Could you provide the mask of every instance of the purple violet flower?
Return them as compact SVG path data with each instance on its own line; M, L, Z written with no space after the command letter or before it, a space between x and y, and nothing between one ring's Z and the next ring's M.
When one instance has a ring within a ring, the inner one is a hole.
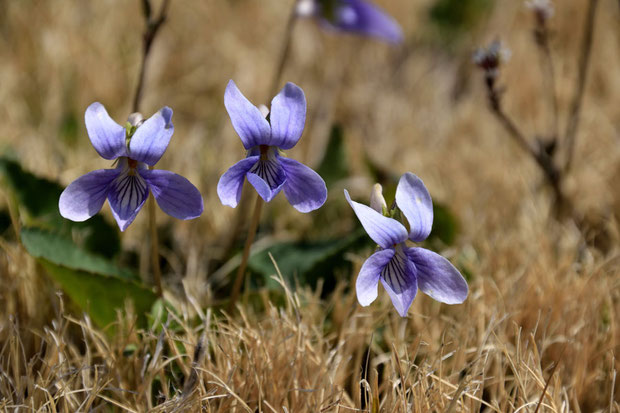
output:
M199 191L186 178L165 170L152 170L146 167L155 165L164 153L172 136L174 128L171 121L172 111L169 107L165 107L141 124L122 126L113 121L101 103L95 102L88 107L85 113L85 122L88 134L92 144L100 156L108 160L115 160L116 168L95 170L82 176L71 183L62 193L59 200L59 209L62 216L73 221L85 221L98 212L107 198L120 230L124 231L133 221L142 207L151 191L161 209L167 214L179 219L186 220L198 217L203 211L203 200ZM142 118L132 115L131 119Z
M297 15L304 17L316 17L324 27L337 31L350 32L373 37L390 43L397 44L402 42L403 38L402 30L396 21L380 8L365 0L299 0L297 6Z
M377 298L378 292L377 286L380 280L389 295L395 308L401 316L405 317L417 293L418 288L435 300L449 304L458 304L463 302L469 293L466 281L455 267L445 258L429 250L419 247L408 247L405 242L408 239L415 242L420 242L427 238L431 231L433 218L433 210L431 197L423 183L417 176L411 173L405 173L400 179L396 193L396 206L409 222L409 231L398 221L392 217L397 210L388 211L380 191L380 187L376 187L371 196L371 203L376 209L351 200L347 190L345 196L369 236L379 245L380 249L368 258L363 265L357 278L356 287L358 302L363 306L368 306Z
M304 128L306 112L306 102L303 90L292 83L287 83L277 96L271 101L271 112L265 117L239 90L234 82L230 79L225 92L224 102L234 128L241 140L247 152L247 157L229 168L220 179L217 189L221 202L225 205L236 207L240 199L245 177L251 183L264 201L269 202L283 189L289 203L300 212L309 212L322 206L327 199L327 189L324 181L315 171L297 161L282 156L281 151L293 148L301 137Z

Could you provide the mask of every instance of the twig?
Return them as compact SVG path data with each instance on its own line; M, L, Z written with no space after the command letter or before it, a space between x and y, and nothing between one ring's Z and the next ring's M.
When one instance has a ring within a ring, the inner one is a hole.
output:
M247 266L251 247L253 243L260 219L263 203L264 203L261 197L257 193L255 206L248 231L248 235L245 244L241 263L238 269L235 280L229 304L229 309L232 311L239 295Z
M573 158L577 131L579 124L580 113L584 96L585 84L591 56L596 9L598 4L598 0L590 0L586 18L585 26L578 63L579 69L576 86L575 87L575 93L571 105L565 133L566 151L566 161L564 167L564 172L568 172L571 166Z
M543 75L546 79L546 83L545 87L549 94L549 100L553 115L551 133L550 137L555 141L558 137L559 119L559 110L556 89L555 71L551 51L549 44L549 31L545 22L541 21L538 26L534 29L534 36L541 53L541 68Z
M163 0L157 17L153 19L150 0L142 0L143 12L146 23L146 29L143 35L143 53L140 68L137 86L135 91L132 109L133 112L138 112L142 97L147 60L154 40L160 28L167 18L167 14L169 6L169 0Z
M275 96L278 90L283 72L290 53L290 48L292 41L292 37L296 22L298 21L296 8L297 4L297 0L295 0L288 19L283 42L281 48L277 67L276 68L269 91L268 100Z
M158 239L156 223L156 206L154 197L151 192L148 201L149 225L150 229L151 247L151 260L153 272L153 277L157 294L160 298L163 295L162 280L160 264L159 260Z
M554 193L555 197L556 215L560 218L574 215L574 211L569 201L564 195L561 185L562 175L550 156L542 146L537 147L531 144L508 115L502 110L501 103L501 92L496 88L494 79L487 77L486 82L488 93L489 102L493 113L498 119L509 135L520 147L534 159L543 172Z
M153 42L160 28L167 18L167 14L169 6L169 0L163 0L157 17L153 18L152 13L152 9L150 0L142 0L143 12L146 24L146 28L143 37L143 51L139 74L132 107L132 112L139 112L140 105L142 97L147 62ZM161 277L161 271L159 259L158 240L156 222L156 214L155 199L151 193L148 202L149 220L151 244L151 258L153 274L157 295L161 297L163 293Z

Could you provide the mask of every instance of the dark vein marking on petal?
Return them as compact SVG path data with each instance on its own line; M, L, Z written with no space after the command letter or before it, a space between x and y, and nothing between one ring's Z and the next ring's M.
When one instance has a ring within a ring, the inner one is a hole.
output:
M400 293L409 288L409 277L407 273L407 257L397 251L393 257L384 268L382 271L381 276L392 288L396 293Z

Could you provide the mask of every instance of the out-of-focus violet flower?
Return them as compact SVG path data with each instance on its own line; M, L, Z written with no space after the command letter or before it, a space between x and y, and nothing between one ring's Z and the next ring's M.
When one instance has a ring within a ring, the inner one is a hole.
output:
M322 25L332 30L356 33L377 38L386 42L396 44L401 43L403 39L402 30L396 21L380 8L365 0L299 0L297 4L297 15L304 17L316 17Z
M283 189L289 203L299 211L304 213L312 211L322 206L327 199L327 189L324 181L315 171L297 161L283 156L281 151L293 148L301 137L305 124L306 102L303 90L293 83L287 83L271 103L271 112L266 115L249 101L240 91L231 79L226 88L224 102L234 128L241 139L247 153L246 157L228 169L219 180L217 191L222 203L235 208L239 202L243 185L246 178L265 202L269 202Z
M395 308L401 316L405 317L417 293L418 288L423 292L438 301L449 304L458 304L463 302L469 293L466 281L455 267L445 258L429 250L419 247L407 247L406 239L416 242L424 241L430 233L433 219L432 199L422 181L412 173L407 173L400 178L396 193L396 206L409 222L409 230L393 217L395 210L381 212L377 209L352 201L346 189L345 196L367 233L378 244L379 249L364 262L357 279L356 288L358 301L363 306L368 306L377 298L379 280L387 291ZM381 188L374 187L372 197L382 196L376 192ZM375 201L375 205L381 208L386 202Z
M123 127L112 120L101 103L95 102L88 107L85 114L85 122L88 134L92 144L100 156L107 160L115 160L116 165L115 169L99 169L82 176L71 183L62 193L59 200L59 209L62 216L73 221L85 221L97 213L108 198L113 215L123 232L133 221L142 207L151 191L161 209L166 213L176 218L184 220L192 219L201 215L203 211L203 199L198 189L184 177L165 170L155 170L147 168L156 164L165 152L173 133L172 110L166 106L143 123L141 114L131 114L127 127Z

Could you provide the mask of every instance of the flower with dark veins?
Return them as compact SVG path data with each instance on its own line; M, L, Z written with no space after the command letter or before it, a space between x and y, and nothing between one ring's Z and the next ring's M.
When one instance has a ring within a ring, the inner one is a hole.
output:
M458 304L463 302L469 293L467 283L458 270L445 258L429 250L419 247L407 247L406 240L420 242L427 238L431 231L433 218L432 200L422 181L412 173L407 173L401 177L397 188L395 206L409 222L409 230L400 222L393 218L396 209L385 210L385 200L376 200L380 195L380 187L374 187L371 197L374 208L352 201L346 189L345 196L367 233L378 245L379 249L364 262L357 279L356 288L358 302L363 306L369 306L378 296L378 282L382 284L389 294L393 304L400 315L405 317L419 289L437 301L449 304Z
M297 15L304 17L316 17L324 27L337 31L355 33L372 37L391 43L396 44L403 42L402 30L396 21L383 10L366 0L299 0L297 4Z
M271 112L266 116L241 93L234 82L230 80L226 89L224 102L234 128L241 139L246 151L246 158L236 163L223 174L218 184L217 191L222 203L235 208L239 202L243 185L246 178L265 202L269 202L283 189L289 203L299 211L304 213L312 211L322 206L327 199L327 189L324 181L315 171L299 162L284 156L281 151L293 148L301 137L305 125L306 107L305 96L301 88L292 83L287 83L277 96L271 101Z
M133 222L151 191L161 209L167 214L179 219L186 220L196 218L203 213L203 199L197 188L185 178L169 171L148 169L157 163L164 153L171 139L174 129L171 119L172 109L165 107L142 123L141 116L131 115L127 126L123 127L112 120L101 103L95 102L88 107L85 114L85 121L88 134L93 146L100 156L107 160L115 160L116 165L115 169L100 169L86 174L72 182L62 193L59 200L59 209L62 216L73 221L85 221L97 213L107 198L113 214L122 232Z

